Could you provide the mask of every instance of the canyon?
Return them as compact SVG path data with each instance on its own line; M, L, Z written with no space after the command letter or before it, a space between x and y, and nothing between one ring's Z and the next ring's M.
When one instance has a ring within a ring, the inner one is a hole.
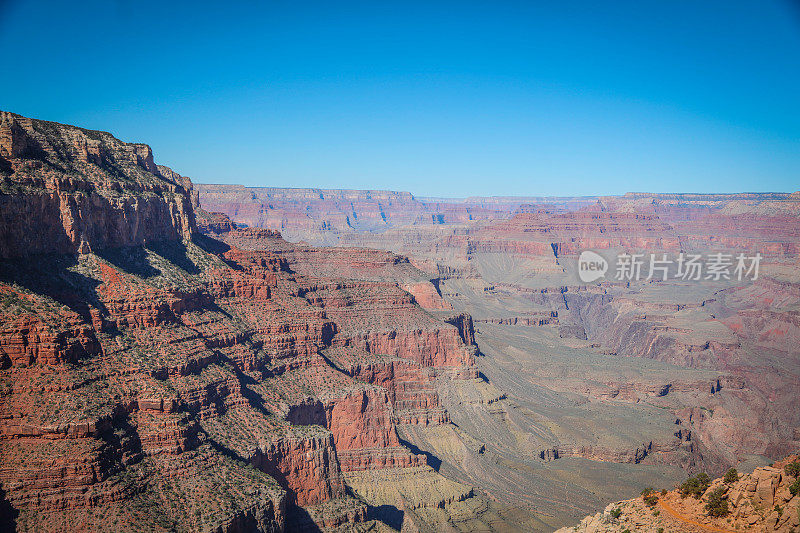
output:
M662 194L630 193L620 197L431 199L376 191L301 190L198 184L200 204L225 215L244 232L255 226L276 231L305 246L381 249L404 256L427 276L443 303L421 294L418 301L470 314L474 324L480 382L468 390L464 383L443 385L439 393L456 429L403 427L407 441L441 460L440 470L507 503L524 501L550 527L560 517L578 514L577 505L600 507L608 498L601 492L610 477L628 479L641 490L640 475L672 485L687 472L721 473L728 466L752 469L799 450L800 418L794 406L800 394L800 364L797 348L800 218L800 193L728 194ZM684 280L670 273L669 279L615 280L611 275L597 283L585 284L577 276L577 256L587 248L604 254L611 264L619 252L666 255L674 261L681 254L762 255L758 279ZM562 497L553 498L552 487L563 487ZM632 488L618 488L623 493L636 494Z
M761 468L800 449L800 319L800 193L710 195L633 193L617 197L506 197L451 199L419 198L404 192L273 188L198 184L155 161L150 146L122 142L110 134L0 112L0 506L3 527L23 531L553 531L649 486L670 487L693 472ZM610 254L622 251L664 254L723 252L763 255L758 279L602 281L582 284L576 273L577 255L588 248Z

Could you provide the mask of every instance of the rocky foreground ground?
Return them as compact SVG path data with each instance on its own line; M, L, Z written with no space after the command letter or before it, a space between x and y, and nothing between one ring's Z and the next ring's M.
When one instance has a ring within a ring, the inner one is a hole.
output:
M787 472L786 465L793 462L800 467L796 457L790 457L769 467L758 468L747 474L734 474L730 479L716 478L699 497L682 495L679 489L653 493L649 500L645 497L611 503L603 512L585 518L577 526L561 528L557 533L579 532L594 533L627 531L649 533L682 532L715 532L726 533L750 531L755 532L794 532L800 528L800 499L797 469ZM714 493L722 494L725 509L721 516L713 516L708 507Z

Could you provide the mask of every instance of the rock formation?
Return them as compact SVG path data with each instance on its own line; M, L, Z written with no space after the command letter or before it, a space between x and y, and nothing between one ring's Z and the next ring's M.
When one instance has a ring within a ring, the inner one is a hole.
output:
M639 498L611 503L603 512L585 518L577 526L561 528L557 533L565 533L575 531L589 533L614 532L625 530L657 533L658 531L689 532L711 531L720 533L742 531L767 532L791 532L800 527L800 498L795 487L793 494L791 487L794 483L798 488L797 475L791 475L783 468L791 462L797 461L797 457L789 457L769 467L756 468L752 473L742 474L735 472L727 479L719 478L710 483L697 498L683 495L680 490L654 491ZM722 503L718 511L712 511L709 507L715 493Z
M0 249L3 258L20 257L44 253L72 253L112 247L141 245L149 241L177 241L191 237L195 224L190 192L185 187L189 183L165 167L159 168L154 164L152 151L148 145L123 143L109 134L22 117L3 111L0 115L0 166L4 167L0 213Z
M448 309L425 275L399 256L371 250L321 250L287 244L278 233L239 229L225 217L200 211L189 180L154 162L149 146L125 144L108 134L1 113L3 189L0 193L0 293L2 297L0 336L0 482L4 506L17 530L66 531L81 523L86 530L137 530L282 531L349 528L385 528L390 511L374 512L348 488L347 473L386 471L386 483L404 469L440 484L446 481L400 440L397 424L447 424L448 414L440 404L433 380L474 375L475 346L468 315L436 316L425 311L401 285L415 290L425 306ZM201 231L224 237L225 242L204 236Z

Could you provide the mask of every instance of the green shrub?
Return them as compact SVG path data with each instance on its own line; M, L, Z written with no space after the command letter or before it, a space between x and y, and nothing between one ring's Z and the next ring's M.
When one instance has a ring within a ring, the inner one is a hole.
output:
M621 516L622 512L620 508L616 508L610 512L611 517L615 519L619 518Z
M701 473L696 476L688 478L685 482L680 485L679 490L682 497L691 496L699 499L708 488L710 485L710 479L707 474Z
M657 529L657 533L664 533L664 528L662 527L660 527Z
M654 494L650 494L650 495L643 497L644 502L647 506L652 507L656 505L658 501L658 497Z
M774 507L774 511L777 512L778 516L781 517L783 513L784 509L780 506L776 504Z
M738 480L738 473L736 469L734 468L730 468L726 473L723 479L723 482L727 484L731 484L737 482Z
M706 510L709 516L716 517L721 517L726 516L729 512L728 503L725 494L726 489L721 486L713 490L708 497L708 502L705 507Z
M798 477L792 484L789 488L791 494L794 496L800 493L800 477Z
M647 487L641 491L641 495L643 498L648 496L654 493L656 491L651 487Z
M786 474L792 477L800 477L800 460L796 460L784 466L784 470Z

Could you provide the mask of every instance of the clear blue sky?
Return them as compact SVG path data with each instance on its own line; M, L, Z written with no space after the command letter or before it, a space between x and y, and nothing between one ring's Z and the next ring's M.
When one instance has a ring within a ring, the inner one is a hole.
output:
M629 191L738 192L800 190L800 8L796 0L517 2L221 2L123 1L39 2L0 0L0 108L29 116L110 131L125 141L147 142L155 149L156 160L197 181L277 186L393 189L438 196L615 194Z

